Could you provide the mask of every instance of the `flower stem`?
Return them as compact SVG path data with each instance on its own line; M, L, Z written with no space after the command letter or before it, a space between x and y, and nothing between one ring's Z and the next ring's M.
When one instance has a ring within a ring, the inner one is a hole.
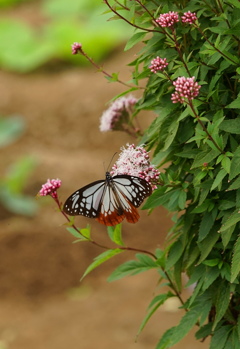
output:
M219 150L222 154L226 154L225 153L218 145L214 139L208 131L207 129L201 120L199 116L196 112L191 100L189 100L188 104L192 110L198 122L201 126L204 131L207 135L210 141L213 143L217 150Z

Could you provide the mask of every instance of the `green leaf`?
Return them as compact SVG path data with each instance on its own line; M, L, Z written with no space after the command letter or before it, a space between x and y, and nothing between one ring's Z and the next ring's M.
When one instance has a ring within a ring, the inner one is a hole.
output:
M228 307L230 300L230 284L224 281L223 281L221 285L218 286L216 297L216 305L215 303L216 310L216 314L215 319L213 325L213 330L215 329L217 325L224 315Z
M136 275L154 268L158 268L159 267L155 261L151 258L150 257L143 254L136 254L136 256L137 260L132 260L124 263L117 268L115 270L109 277L108 280L110 282L118 280L126 276L132 275Z
M222 183L222 181L227 174L227 172L224 168L220 170L216 176L214 181L210 190L212 191L214 189Z
M107 231L109 236L112 241L118 245L123 246L124 246L124 244L122 238L122 226L123 225L119 224L114 227L110 226L107 227Z
M209 254L213 248L215 244L219 238L219 235L217 231L212 231L210 235L205 238L205 239L198 243L199 248L201 252L201 256L199 261L198 262L199 264L206 259L206 258Z
M231 325L226 325L228 326L222 326L213 333L213 336L210 345L210 349L223 349L227 340L232 327Z
M240 187L240 176L236 178L233 183L229 186L228 190L230 190L239 189Z
M210 212L205 212L201 221L199 229L199 233L198 242L201 242L208 234L213 226L214 225L217 214L217 210L214 210Z
M19 138L23 133L25 126L24 120L21 118L17 116L11 116L13 117L5 118L0 118L0 147L4 147L10 144Z
M223 232L221 232L222 243L223 243L224 248L226 248L231 238L232 234L235 229L235 227L233 224L232 226L228 228L228 229Z
M90 240L85 236L84 236L77 231L76 230L76 229L72 227L68 227L66 228L72 235L80 240L85 241ZM80 232L80 229L79 230Z
M133 47L136 44L141 41L142 41L142 40L147 33L146 31L144 32L139 32L134 34L128 41L124 49L124 51L126 51Z
M106 261L120 253L124 252L123 251L122 249L109 249L101 254L95 258L94 257L94 262L89 265L89 266L84 273L81 279L81 280L88 274L93 270Z
M204 339L212 334L212 323L209 323L203 326L197 331L195 335L196 339Z
M196 156L192 166L192 169L197 167L201 167L203 164L204 163L208 163L210 162L218 156L220 152L219 150L213 150L213 149L209 151L209 148L208 150L199 152L197 156Z
M170 249L168 257L166 263L166 270L168 270L178 261L182 254L184 250L184 245L180 238L175 242L173 244Z
M170 292L168 292L168 293L155 296L153 300L151 302L148 308L149 309L141 324L137 334L137 336L141 333L144 328L149 320L156 311L161 305L165 303L166 300L175 296Z
M227 104L226 108L231 108L235 109L233 108L240 109L240 99L239 95L237 99L236 99L228 105Z
M207 268L207 270L206 270L202 286L202 290L204 291L208 289L211 284L215 281L220 274L220 269L217 267L210 267L212 268Z
M219 129L224 131L227 132L234 134L240 134L240 118L235 118L237 119L225 120L223 121L219 127ZM240 100L239 98L239 102L240 104Z
M232 262L231 269L231 282L235 282L234 281L238 275L240 271L240 236L239 236L234 246Z
M198 319L201 314L202 308L202 304L198 304L198 305L193 307L187 312L185 314L178 325L166 331L162 337L157 345L156 349L166 349L171 347L177 343L184 338L195 325Z
M222 232L230 228L230 227L234 225L240 221L240 215L239 210L237 210L233 212L229 217L224 224L223 223L219 231Z
M155 190L152 195L148 198L144 206L143 205L143 209L147 209L154 208L161 205L165 205L164 204L169 202L173 195L177 192L179 192L179 189L174 189L169 191L169 192L162 194L162 188Z
M232 180L234 178L239 174L240 174L240 145L236 150L233 156L231 164L230 171L229 179Z

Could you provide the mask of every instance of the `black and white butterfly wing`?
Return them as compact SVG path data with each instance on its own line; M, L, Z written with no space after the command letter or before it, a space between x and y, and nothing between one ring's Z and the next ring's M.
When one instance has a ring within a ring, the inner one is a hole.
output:
M79 189L72 194L65 202L63 207L63 211L69 215L73 216L78 215L82 215L91 218L95 218L98 216L101 206L101 202L103 198L106 188L106 180L99 180L83 187L83 188Z
M150 184L145 180L139 177L127 175L119 175L112 177L112 179L119 195L121 194L127 199L131 202L134 207L139 207L142 203L146 197L150 196L152 192L152 188Z

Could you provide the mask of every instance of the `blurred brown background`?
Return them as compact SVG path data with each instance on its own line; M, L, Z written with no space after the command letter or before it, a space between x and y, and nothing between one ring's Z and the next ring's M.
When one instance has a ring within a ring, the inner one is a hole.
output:
M147 349L154 348L160 337L166 329L177 324L182 314L176 300L167 302L153 317L135 344L135 337L148 305L154 295L160 292L157 286L158 276L155 272L150 272L108 284L106 278L121 262L135 257L132 253L126 253L111 260L94 271L80 283L80 278L92 259L103 251L87 243L72 244L74 239L66 230L64 219L56 209L54 202L48 198L36 199L40 207L35 216L29 217L13 214L2 206L0 212L0 307L1 311L0 324L0 349L61 349L65 348L104 349L132 348ZM99 133L99 118L106 107L106 103L117 94L124 91L124 87L116 83L108 83L102 74L90 67L81 68L49 66L24 75L4 70L0 72L0 109L2 115L21 114L27 125L24 135L11 145L1 150L1 176L17 158L28 154L36 160L37 165L26 186L25 193L34 197L48 178L61 178L62 186L59 192L62 202L76 189L90 182L104 177L104 165L108 165L113 153L128 142L134 142L129 136L119 132ZM140 222L134 225L123 222L123 236L127 245L151 250L164 246L164 239L171 224L170 217L164 209L159 208L149 216L142 210ZM133 60L136 53L133 49L125 54L121 45L106 61L104 67L109 73L121 71L120 79L126 81L131 78L131 69L125 65ZM81 227L91 224L95 241L110 243L107 237L106 228L84 217L77 217L76 222ZM208 347L207 343L196 343L193 332L174 348L178 349L203 349ZM154 114L141 114L139 121L144 128L153 120ZM184 296L188 297L188 290Z

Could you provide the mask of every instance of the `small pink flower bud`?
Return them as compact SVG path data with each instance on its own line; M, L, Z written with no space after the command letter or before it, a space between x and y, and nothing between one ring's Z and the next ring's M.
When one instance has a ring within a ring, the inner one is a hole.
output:
M161 16L155 21L160 25L158 26L165 27L172 27L175 23L179 22L179 17L177 12L170 11L170 12L159 15Z
M75 42L71 45L72 49L72 54L75 55L79 53L81 53L82 49L82 44L77 42Z
M183 16L181 18L182 22L185 23L191 24L195 23L195 22L197 19L196 13L193 13L189 11L187 12L185 12Z
M39 190L39 195L41 196L45 196L49 195L53 197L53 198L57 198L57 189L60 188L61 184L61 180L57 179L51 179L53 180L48 179L46 183L42 185L42 187L40 191Z
M179 77L176 81L172 82L175 87L175 92L172 94L171 99L173 103L183 103L191 100L198 96L201 86L196 82L194 81L195 77L188 78L184 77Z
M166 60L166 58L163 58L163 59L158 56L151 61L151 66L149 68L153 73L157 73L158 71L162 71L167 67L168 63Z

